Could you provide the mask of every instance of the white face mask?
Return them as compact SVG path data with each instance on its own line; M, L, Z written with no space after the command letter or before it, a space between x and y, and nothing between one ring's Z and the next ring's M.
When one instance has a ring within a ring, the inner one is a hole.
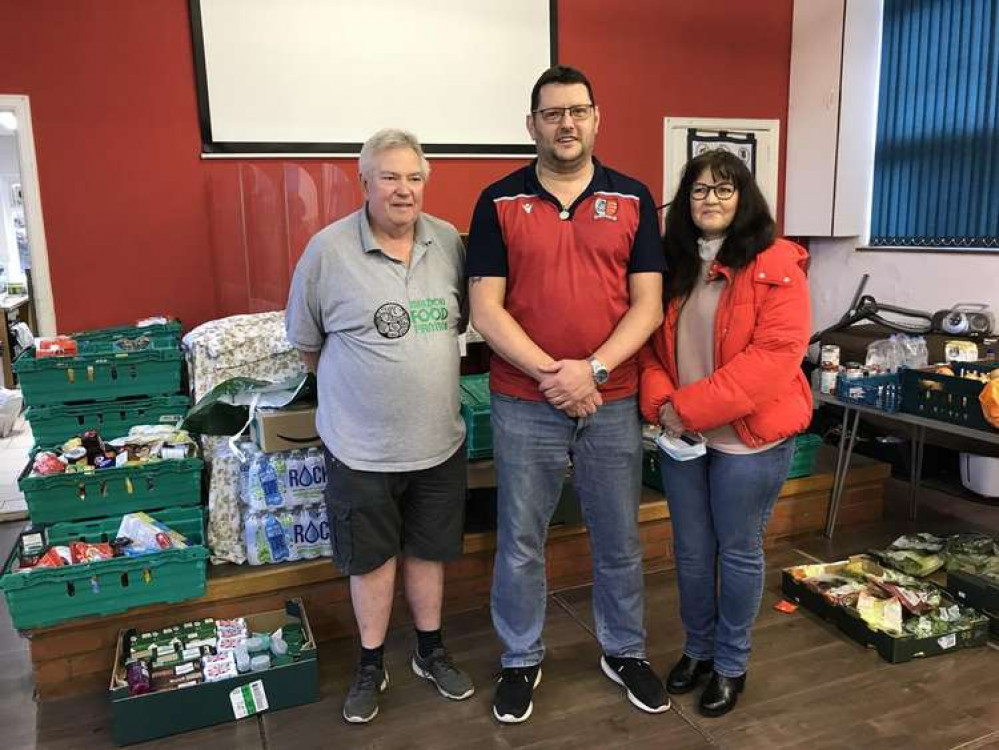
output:
M703 436L679 438L674 438L662 433L656 440L657 446L671 458L677 461L689 461L706 455L707 444Z

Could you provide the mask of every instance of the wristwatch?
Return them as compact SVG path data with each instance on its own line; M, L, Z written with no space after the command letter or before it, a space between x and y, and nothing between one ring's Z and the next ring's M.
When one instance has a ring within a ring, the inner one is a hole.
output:
M607 383L609 379L609 372L603 362L602 362L594 356L590 356L586 361L590 364L591 369L594 380L597 385L601 386Z

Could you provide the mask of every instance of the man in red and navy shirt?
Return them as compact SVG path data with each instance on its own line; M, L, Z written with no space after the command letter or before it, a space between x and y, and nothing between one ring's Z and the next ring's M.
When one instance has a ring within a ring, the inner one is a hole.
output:
M543 73L533 88L526 126L537 147L538 160L485 189L477 204L471 225L466 263L473 323L495 353L491 366L491 414L498 495L498 534L492 593L493 623L505 648L493 708L496 719L505 723L523 722L533 711L533 690L541 680L546 587L544 553L547 527L554 512L570 462L591 541L594 577L594 607L603 673L626 690L631 703L653 714L670 708L665 689L645 659L642 551L638 530L642 446L636 397L638 381L637 352L660 323L664 263L654 203L646 186L599 163L592 155L600 118L589 80L578 70L557 65Z

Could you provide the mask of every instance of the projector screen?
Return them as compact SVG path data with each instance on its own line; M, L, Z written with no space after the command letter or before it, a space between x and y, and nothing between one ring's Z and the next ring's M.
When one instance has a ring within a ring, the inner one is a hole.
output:
M414 132L430 155L520 156L535 152L525 128L531 87L539 74L557 60L555 0L189 0L204 156L290 155L357 155L363 142L379 128L398 127Z

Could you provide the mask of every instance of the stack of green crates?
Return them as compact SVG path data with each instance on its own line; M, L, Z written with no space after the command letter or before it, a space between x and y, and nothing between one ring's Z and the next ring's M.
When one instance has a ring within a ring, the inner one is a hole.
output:
M190 546L140 555L23 572L11 572L18 550L13 552L4 565L0 588L4 591L13 625L19 630L38 628L81 617L110 615L148 604L177 602L203 595L205 588L205 572L208 553L204 543L204 515L201 507L182 507L153 512L153 517L187 537ZM121 521L121 515L88 522L55 524L46 530L48 543L66 545L74 541L97 543L113 540Z
M469 459L480 459L492 457L493 445L490 421L490 406L489 373L463 376L460 379L461 413L466 426L466 451Z
M50 546L75 540L105 541L114 536L124 514L141 511L188 537L192 546L143 555L12 574L11 570L19 550L14 548L4 567L0 587L5 592L14 625L20 629L40 627L76 617L109 614L145 604L177 601L203 595L205 583L204 511L202 505L203 462L197 458L158 461L81 473L32 476L31 457L18 483L24 494L33 528L44 530ZM96 430L106 439L125 436L133 425L180 422L189 407L189 398L181 392L184 361L180 346L180 323L173 321L148 327L122 326L72 334L78 348L78 356L35 359L34 350L27 350L15 363L37 449L54 447L87 430Z

